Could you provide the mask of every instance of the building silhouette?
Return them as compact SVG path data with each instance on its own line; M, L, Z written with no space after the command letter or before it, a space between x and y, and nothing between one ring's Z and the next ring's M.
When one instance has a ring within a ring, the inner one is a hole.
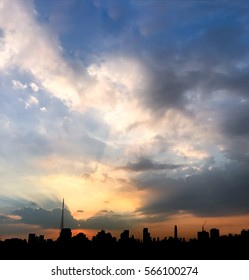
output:
M149 228L144 228L143 231L143 243L149 243L151 241L151 237L149 232L148 229Z
M210 239L213 240L218 240L220 236L219 229L213 228L211 229L210 230Z
M72 236L72 232L70 228L64 228L64 199L63 197L62 206L61 219L60 230L60 234L58 240L61 242L69 242L71 240Z
M60 232L59 240L63 242L67 242L71 240L70 239L72 238L72 232L70 228L63 228Z
M38 240L38 239L35 233L30 233L28 237L28 244L36 244Z
M209 233L207 231L203 230L202 231L197 233L198 241L200 241L204 242L208 240L209 240Z
M124 230L120 235L120 240L125 241L129 240L129 230Z
M177 225L175 225L174 228L174 239L177 240L178 238Z
M72 232L70 228L65 228L61 229L58 240L45 239L43 235L38 236L34 233L28 234L28 241L16 238L7 239L0 242L0 259L61 259L65 260L70 259L138 259L145 260L154 259L188 259L197 260L222 259L226 260L233 259L249 259L249 230L242 230L240 234L232 234L220 236L219 229L213 227L210 231L210 237L208 232L203 229L197 233L198 238L191 239L187 241L183 238L178 238L177 225L174 228L174 237L164 238L162 239L151 237L148 227L143 229L143 239L141 240L130 237L130 232L127 228L120 235L119 241L111 233L101 229L90 241L83 232L72 237Z

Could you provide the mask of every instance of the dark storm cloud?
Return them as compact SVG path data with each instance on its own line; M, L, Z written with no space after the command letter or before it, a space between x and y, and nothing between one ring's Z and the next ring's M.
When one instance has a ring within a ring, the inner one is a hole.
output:
M154 62L147 66L149 70L149 85L142 98L145 105L153 110L153 112L163 111L173 107L184 111L189 103L193 102L193 98L188 98L187 92L193 92L197 91L201 96L206 97L215 91L224 90L228 96L237 94L243 96L248 96L249 79L248 78L249 69L238 69L238 65L243 62L246 58L249 45L247 41L243 42L243 37L247 32L242 33L242 31L238 32L237 28L224 28L220 30L213 29L210 33L215 33L211 35L206 33L200 38L196 38L183 49L178 54L177 50L166 50L162 51L154 50L157 52L154 56L153 49L148 51L149 61ZM178 55L180 59L172 59ZM217 36L218 39L212 40Z
M55 208L51 210L49 210L39 207L41 208L36 208L22 207L24 208L17 209L12 211L12 215L16 215L20 217L21 218L15 222L18 223L33 225L38 225L44 228L58 229L60 228L60 224L61 218L62 213L60 208ZM79 222L75 219L73 217L68 209L64 209L64 223L66 227L75 228L77 228Z
M60 224L61 214L61 201L58 200L58 198L52 196L50 197L40 194L39 201L40 202L36 202L22 198L18 197L13 198L1 196L0 199L1 205L5 212L0 219L1 224L20 224L18 223L33 225L39 225L44 228L59 228ZM65 218L69 220L71 225L75 225L76 223L67 209L65 209ZM44 206L42 207L38 205Z
M249 88L248 77L249 73L248 69L247 60L249 42L246 38L248 37L248 31L244 24L238 21L236 16L229 22L223 22L217 26L206 27L201 33L201 35L197 36L189 43L184 52L183 59L184 63L195 63L199 65L197 70L188 72L189 89L193 89L197 88L201 94L203 93L208 97L213 91L223 90L228 97L233 96L248 96L248 86Z
M142 171L155 170L171 170L176 169L182 167L182 165L172 164L165 163L161 163L155 162L148 158L142 157L140 157L137 162L133 163L128 163L127 165L116 168L130 171L138 172Z
M102 229L122 229L126 228L131 225L134 220L133 216L117 214L111 211L103 211L85 220L78 220L74 218L68 209L64 209L64 226L73 229ZM31 208L25 207L12 211L12 215L16 215L21 218L18 220L12 219L6 216L0 216L0 223L19 223L33 225L38 225L43 228L60 229L61 213L61 209L57 208L49 210L42 208L37 208L35 209Z
M4 225L11 224L17 224L36 225L42 228L47 229L59 229L60 227L62 211L58 206L58 208L48 209L41 207L37 207L37 204L31 201L9 200L8 202L12 204L12 210L14 206L20 207L10 211L8 214L0 214L0 224ZM119 229L121 230L129 227L133 224L136 219L134 216L125 214L119 214L112 211L107 210L103 210L96 214L96 215L84 220L80 219L78 220L74 218L69 210L65 208L64 211L64 226L73 229L110 229L114 230ZM82 210L77 210L81 213L85 211ZM47 203L48 206L51 203ZM29 206L22 206L27 205Z
M138 37L137 43L141 48L137 54L146 68L148 76L147 79L148 84L145 91L141 92L141 103L155 113L159 114L171 108L176 108L184 111L193 102L193 98L188 96L187 93L198 91L199 96L208 97L213 91L224 90L229 94L238 94L248 96L248 67L240 68L240 63L248 60L247 58L249 43L247 39L248 35L248 17L245 12L231 5L223 4L219 7L211 3L205 3L205 10L202 5L196 5L195 1L183 8L176 4L167 1L163 9L156 13L158 17L153 17L153 21L149 25L153 34L149 33L146 38ZM144 19L151 9L155 8L160 1L156 1L156 3L149 2L143 6L136 2L136 8L144 11L144 15L140 15L138 26L146 28L148 22ZM161 29L151 28L151 26L159 25L159 21L165 27ZM160 17L168 18L162 22Z
M249 136L249 103L247 102L241 102L239 103L234 103L229 106L228 105L225 109L226 113L223 116L222 124L222 129L225 134L230 137L244 137L248 138Z
M224 150L223 152L226 157L231 160L235 161L239 164L242 163L248 166L249 166L249 152L248 154L249 148L249 139L245 137L234 137L229 139L227 139L224 145Z
M188 86L185 79L183 77L182 79L178 78L174 72L169 70L154 70L152 74L151 72L150 79L150 87L148 88L147 95L145 99L146 105L150 107L153 111L157 112L163 109L172 108L172 107L183 108L183 106L187 101L184 95L185 92L188 88Z
M223 216L249 213L249 207L248 203L249 195L249 190L248 186L249 178L249 167L243 164L231 163L222 168L214 167L210 167L187 177L183 179L170 178L163 175L156 176L152 175L147 176L144 174L136 178L135 183L139 188L148 190L149 198L145 205L137 210L145 214L153 214L160 213L164 216L179 213L183 211L186 213L191 213L197 216Z
M249 166L249 152L248 154L249 146L249 127L248 123L249 117L249 106L248 102L244 99L241 100L233 99L226 101L217 108L217 116L215 120L218 125L219 131L223 137L221 141L222 148L222 152L226 158L235 161L239 163L243 163Z

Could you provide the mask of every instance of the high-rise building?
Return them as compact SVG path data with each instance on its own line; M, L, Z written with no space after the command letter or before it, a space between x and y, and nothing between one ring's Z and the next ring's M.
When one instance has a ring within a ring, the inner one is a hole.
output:
M129 230L124 230L120 235L120 239L123 240L129 240Z
M72 233L70 228L63 228L60 232L59 240L65 242L71 240L72 236Z
M209 233L207 231L203 230L202 231L197 233L198 237L198 240L201 241L207 241L209 238Z
M174 239L178 239L177 225L175 225L174 228Z
M31 244L36 244L38 240L38 238L35 233L30 233L28 237L28 243Z
M144 228L143 231L143 242L146 243L150 242L151 240L150 234L148 230L148 228Z
M219 233L219 229L213 228L211 229L210 230L210 238L211 240L215 240L219 239L220 234Z

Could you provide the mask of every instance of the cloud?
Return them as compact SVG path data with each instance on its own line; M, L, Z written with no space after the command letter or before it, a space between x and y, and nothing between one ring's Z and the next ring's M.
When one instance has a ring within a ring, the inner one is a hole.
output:
M15 220L10 218L10 217L4 215L0 215L0 224L5 224L10 223L15 221Z
M147 199L144 203L144 205L137 210L145 215L160 213L165 216L170 216L174 214L185 213L190 213L200 217L217 216L215 217L223 216L248 214L249 210L248 203L249 194L247 186L248 176L248 165L232 162L223 167L217 167L209 164L203 170L199 170L185 178L171 178L164 175L143 174L137 177L134 181L138 188L147 191Z
M44 113L44 112L48 112L47 111L46 107L42 107L41 109L40 107L40 111Z
M25 13L26 6L23 1L14 1L10 7L8 1L4 1L2 7L2 20L1 24L4 31L2 41L3 55L2 62L3 68L8 68L12 65L29 72L36 77L44 88L54 96L59 98L72 108L91 106L100 107L101 102L104 107L113 100L114 92L118 89L127 86L130 93L148 108L152 110L153 114L159 114L172 107L182 110L187 109L187 105L193 100L188 98L188 91L200 90L199 92L223 89L233 90L246 92L247 84L247 76L244 71L236 71L235 65L245 61L247 46L243 39L247 30L235 21L236 17L230 19L236 24L227 27L222 20L218 26L214 25L201 29L204 15L206 21L211 23L219 17L221 10L215 5L204 3L197 5L186 3L182 9L178 4L166 3L147 3L125 2L117 3L112 1L105 3L96 1L93 5L84 4L84 12L88 9L94 17L91 22L97 21L106 25L104 30L108 35L108 50L100 50L99 45L93 44L99 59L92 59L87 63L88 67L76 67L81 61L70 62L63 57L58 38L48 26L37 21L31 6ZM134 64L124 62L120 59L115 60L109 56L118 45L119 55L123 60L132 59L139 61L146 82L143 89L137 93L133 80L138 84L138 77L139 71L134 71ZM82 23L80 27L87 42L94 40ZM97 17L99 11L105 11L110 19L115 22L115 29L106 18ZM136 37L130 48L123 48L123 42L127 37L131 38ZM170 12L176 12L183 19L180 23L170 16ZM11 23L6 19L10 11L16 15ZM100 32L94 24L96 38L100 36ZM208 9L209 13L203 13L203 5ZM26 41L18 40L25 33ZM144 33L149 38L144 45ZM94 92L95 100L87 92ZM231 56L234 62L228 66L227 61L231 61ZM152 16L151 10L155 11L157 17ZM143 30L140 36L135 32ZM70 8L76 9L76 6L72 4ZM132 88L128 84L132 79ZM100 37L101 42L105 42L104 38ZM131 70L135 75L129 75ZM189 34L191 28L193 34Z
M38 225L42 227L43 228L51 228L55 229L60 227L61 212L61 208L56 208L51 210L47 210L43 208L37 208L33 209L33 208L24 207L13 211L12 213L21 217L21 219L17 222L25 224ZM64 215L65 226L73 228L76 228L77 224L77 222L73 217L70 212L66 209L65 208Z
M136 163L128 163L127 165L116 168L125 170L138 172L152 170L171 170L176 169L182 167L182 165L173 164L163 163L159 163L155 162L148 158L142 157L140 157Z
M39 89L38 85L32 82L32 83L29 84L30 88L35 92L38 92L39 90Z
M0 28L4 31L4 35L1 39L0 50L1 50L0 63L0 69L7 71L15 66L21 71L25 71L33 75L42 85L49 92L54 96L59 98L68 104L77 107L79 104L79 94L83 87L74 71L70 66L63 58L57 39L53 35L46 27L39 24L35 17L33 5L27 6L24 1L14 0L11 4L7 1L2 1L0 9ZM14 88L26 88L28 85L23 85L17 81L13 81ZM34 92L38 90L37 86L31 82L30 86ZM76 86L75 80L79 80ZM8 20L11 15L12 21Z
M33 105L38 105L39 103L38 99L37 98L33 96L29 96L29 98L25 103L25 109L27 109Z
M27 88L27 85L26 84L22 84L20 81L14 80L12 82L14 90L15 89L21 89L22 90Z
M224 108L224 113L222 117L222 126L221 128L223 133L224 133L229 137L244 137L248 138L249 134L249 125L247 120L249 119L249 105L248 101L240 102L242 101L226 105L226 108ZM229 114L229 110L233 110L233 114Z
M103 211L98 214L84 221L80 221L80 224L82 228L89 229L98 229L119 230L123 230L127 228L131 228L133 224L135 219L133 216L124 214L119 214L108 211Z
M18 224L35 225L39 226L43 228L52 228L54 229L59 228L60 224L61 216L61 201L58 200L58 198L53 196L49 197L43 194L40 194L39 199L36 200L37 202L32 201L25 198L17 197L13 198L2 196L0 198L2 214L1 223L4 224ZM77 221L73 218L69 210L65 208L64 217L71 227L75 227L77 225Z
M23 225L38 226L44 229L59 229L60 227L62 211L61 208L61 202L56 198L49 198L42 195L41 194L39 203L20 198L12 198L0 196L0 200L3 210L9 209L7 213L2 212L0 215L0 225ZM131 228L135 220L139 221L133 214L119 213L105 209L86 219L75 219L68 208L65 206L64 213L64 226L73 229L107 229L114 230L118 229L122 230L126 228ZM83 210L77 210L78 213L83 213Z
M39 193L39 198L37 198L37 202L35 202L32 198L32 193L29 198L25 198L20 196L11 196L13 197L2 195L0 196L1 210L6 209L14 209L29 208L33 209L38 208L42 206L51 209L55 207L59 207L61 204L60 200L55 196L53 195L47 196L49 195L45 194Z
M118 214L111 211L101 211L95 215L85 220L80 219L78 220L74 218L68 209L64 209L64 226L73 229L99 229L122 230L127 228L131 228L136 218L134 216L125 214ZM38 208L23 207L12 211L11 215L0 215L0 224L16 224L35 225L40 227L44 229L60 229L61 213L61 208L56 208L49 210L40 207ZM15 215L16 217L12 216Z
M145 90L146 94L142 96L146 107L152 109L153 113L158 114L170 108L175 108L184 109L184 107L187 102L185 95L184 95L186 91L190 89L191 84L187 77L178 77L177 73L170 69L157 69L150 66L150 71L151 71L148 75L148 84ZM162 57L161 59L163 60L166 58Z
M248 112L248 101L240 96L221 101L214 116L214 120L217 125L217 130L220 135L220 152L228 159L239 162L237 164L243 163L249 165L249 158L248 151L249 147L248 143L249 137L249 130L248 121L247 121L249 117Z
M182 7L178 3L168 2L164 4L147 2L142 4L134 3L140 13L135 22L146 34L147 40L143 41L140 37L136 42L140 47L137 56L142 62L146 70L146 86L142 92L140 102L146 109L150 109L156 117L164 117L164 112L172 108L189 112L194 106L197 98L204 102L209 98L211 93L220 90L226 91L226 96L237 95L248 96L248 57L247 53L248 43L245 39L247 32L245 25L236 20L243 14L243 19L246 23L248 19L245 11L238 7L232 7L228 5L226 10L222 5L218 7L212 3L184 3ZM181 22L170 16L170 13L179 15ZM157 9L156 17L152 16L151 9ZM228 13L232 8L235 13ZM165 7L160 9L160 5ZM221 18L221 14L226 16Z

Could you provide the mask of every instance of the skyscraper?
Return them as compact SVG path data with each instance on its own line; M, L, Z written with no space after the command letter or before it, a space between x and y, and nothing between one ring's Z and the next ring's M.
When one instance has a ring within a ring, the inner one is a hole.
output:
M174 228L174 239L178 239L177 225L175 225Z
M144 228L143 231L143 242L146 243L150 242L151 240L150 234L148 230L148 228Z

